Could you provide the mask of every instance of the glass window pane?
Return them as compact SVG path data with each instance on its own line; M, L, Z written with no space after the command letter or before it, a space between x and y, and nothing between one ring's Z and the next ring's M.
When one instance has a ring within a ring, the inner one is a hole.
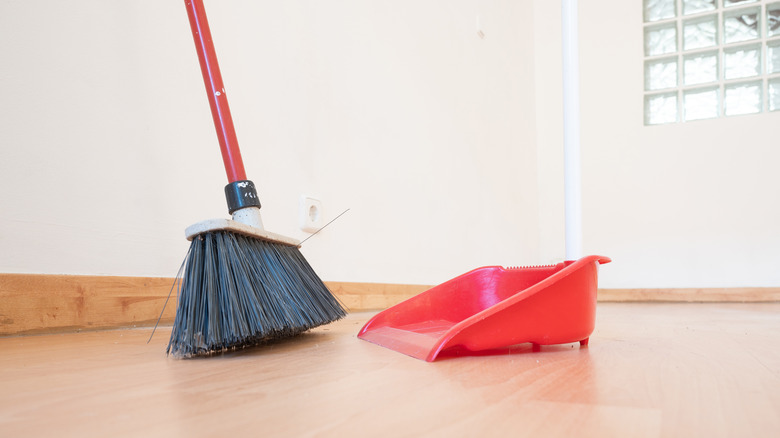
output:
M724 0L724 7L736 6L740 5L744 5L757 2L759 0Z
M767 36L770 37L780 35L780 2L767 5Z
M718 99L719 88L711 88L686 91L683 98L684 104L684 117L686 121L693 120L697 120L718 117L719 111L719 97Z
M718 81L718 52L708 52L699 54L685 56L683 63L684 85L692 85Z
M780 73L780 41L773 41L767 43L767 73Z
M761 75L761 45L751 45L732 48L724 49L724 73L725 79L733 79Z
M645 96L645 124L650 125L668 123L673 123L677 121L677 92L654 95Z
M709 15L705 17L685 21L683 27L683 48L687 50L709 47L717 45L717 15Z
M769 80L769 111L776 111L780 110L780 78L777 78Z
M688 15L703 12L717 9L716 0L683 0L682 4L683 14Z
M645 56L651 56L669 53L677 52L677 28L675 23L656 26L648 26L645 30Z
M731 43L750 40L759 38L760 34L759 30L760 8L744 8L724 14L724 39L725 43Z
M651 22L671 18L675 16L675 0L644 0L644 18L645 22Z
M658 90L668 88L676 87L678 74L677 65L677 57L649 61L645 62L645 86L646 90Z
M762 84L760 81L747 83L728 85L725 87L724 110L725 114L730 116L732 115L749 114L761 112L762 108Z

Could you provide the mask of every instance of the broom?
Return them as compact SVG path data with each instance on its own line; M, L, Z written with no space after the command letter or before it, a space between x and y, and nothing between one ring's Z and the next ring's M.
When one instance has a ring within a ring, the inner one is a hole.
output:
M186 6L229 183L224 189L231 219L214 219L197 223L187 228L185 234L191 244L182 268L177 276L178 305L167 353L180 357L211 354L260 344L270 340L291 336L344 317L346 312L300 253L298 240L265 231L260 216L260 204L254 184L246 177L202 0L185 0Z

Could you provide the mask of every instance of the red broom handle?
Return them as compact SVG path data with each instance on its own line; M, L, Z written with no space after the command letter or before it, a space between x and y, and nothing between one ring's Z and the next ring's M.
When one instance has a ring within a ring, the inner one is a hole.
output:
M208 97L226 172L229 182L247 180L230 111L222 80L204 6L202 0L185 0L192 32Z

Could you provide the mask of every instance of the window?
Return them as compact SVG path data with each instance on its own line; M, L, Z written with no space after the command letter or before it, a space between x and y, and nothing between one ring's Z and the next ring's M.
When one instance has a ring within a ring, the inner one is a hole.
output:
M780 0L644 0L644 116L646 125L671 123L780 110Z

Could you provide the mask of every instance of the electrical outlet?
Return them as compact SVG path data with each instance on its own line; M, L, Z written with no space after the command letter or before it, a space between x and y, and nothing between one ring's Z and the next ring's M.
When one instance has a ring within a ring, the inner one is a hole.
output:
M300 201L299 216L299 225L300 229L306 232L313 233L320 229L323 224L323 219L322 202L316 199L304 196L302 196Z

